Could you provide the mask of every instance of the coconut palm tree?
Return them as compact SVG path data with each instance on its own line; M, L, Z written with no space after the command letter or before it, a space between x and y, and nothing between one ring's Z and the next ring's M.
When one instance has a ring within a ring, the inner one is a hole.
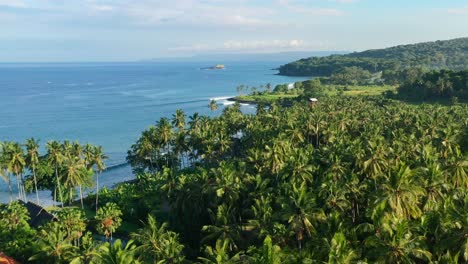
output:
M10 200L11 203L13 200L13 192L11 184L11 179L10 174L8 168L8 164L10 159L10 153L11 143L6 141L4 142L0 142L0 175L4 181L8 184Z
M92 158L93 162L91 162L95 165L96 171L96 213L98 209L99 199L99 176L106 168L105 162L104 161L108 158L104 153L102 147L103 146L94 146L92 150Z
M44 227L40 230L40 234L37 238L37 253L30 258L29 261L44 261L47 263L65 263L73 259L76 255L77 247L73 246L70 239L60 223L56 222L51 222Z
M218 106L215 100L212 99L209 104L208 107L209 107L211 111L216 111L218 108Z
M167 224L165 223L159 226L153 216L149 215L147 224L145 224L144 228L139 230L135 233L131 234L132 238L141 245L138 250L144 258L155 263L180 263L184 258L182 254L183 246L178 241L178 236L173 232L167 230Z
M376 205L374 212L374 216L381 210L385 210L390 211L399 217L406 218L417 218L421 216L422 212L419 206L421 197L426 194L424 189L418 181L418 178L414 176L414 172L409 167L403 163L399 163L390 169L387 175L386 180L380 183L381 192L377 193Z
M184 131L185 129L185 120L186 116L183 110L178 108L172 118L172 125L176 128L177 128L179 132Z
M37 181L36 173L36 169L39 164L39 141L34 139L35 138L29 138L31 139L27 139L26 146L26 161L27 167L31 170L33 174L34 184L36 195L36 200L38 204L40 204L38 192Z
M12 143L11 148L11 154L10 159L8 163L8 169L11 173L15 175L17 179L18 191L18 199L22 199L26 201L26 196L23 183L22 175L24 171L26 163L24 154L23 150L20 145L21 144L14 142L16 143Z
M107 242L101 245L98 249L91 263L112 264L136 264L140 263L136 256L136 252L137 248L132 240L128 241L125 245L119 238L115 242L111 243Z
M73 192L74 188L79 187L81 206L84 210L82 187L84 185L89 187L92 183L92 171L87 169L85 165L83 160L79 157L72 157L65 160L63 164L64 168L64 184L68 187L69 191L69 202L72 203L73 201Z
M63 208L63 202L64 202L61 188L61 184L58 171L64 160L64 156L62 152L62 148L59 142L57 141L50 141L46 143L47 155L47 159L50 165L54 168L55 172L55 184L54 197L54 201L57 202L57 191L58 191Z
M99 208L96 214L95 219L98 221L96 229L102 234L106 236L106 240L112 240L112 235L118 228L121 225L122 219L121 220L122 213L117 204L113 203L108 203L103 207Z

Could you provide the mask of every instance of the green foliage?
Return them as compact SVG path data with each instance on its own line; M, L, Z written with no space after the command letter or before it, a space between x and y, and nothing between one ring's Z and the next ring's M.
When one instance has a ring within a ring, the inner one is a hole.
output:
M160 226L157 224L156 220L153 216L149 215L147 224L136 233L132 234L132 238L140 245L138 248L138 253L144 261L156 263L180 263L184 261L184 256L182 253L183 245L179 243L178 235L176 233L167 230L167 224L165 223Z
M94 259L93 257L92 263L101 264L135 264L142 263L135 257L137 248L133 243L133 241L128 241L125 245L119 238L115 242L111 243L107 242L102 245L98 248Z
M329 80L332 84L345 85L362 85L369 84L371 81L372 75L368 70L364 70L361 68L354 66L350 67L346 67L341 70L336 72L331 75Z
M113 203L106 203L106 205L98 209L95 218L98 222L96 228L99 233L105 235L108 240L109 236L112 240L112 235L120 226L122 222L122 213L117 204Z
M306 76L330 76L334 73L343 71L346 67L357 67L363 70L375 73L382 71L384 72L384 77L389 79L389 84L395 84L394 82L397 78L392 77L398 72L411 67L418 67L423 66L430 69L441 69L462 70L467 67L468 56L466 51L468 47L468 38L453 39L453 40L429 42L410 45L404 45L383 49L378 49L352 53L345 55L334 55L323 57L314 57L303 59L281 66L279 70L281 75Z
M0 205L0 249L9 256L21 261L26 261L32 252L33 242L31 239L36 236L36 231L29 226L28 221L30 219L29 214L25 207L18 202L12 202L7 205Z
M468 100L468 70L460 71L459 72L442 70L443 71L435 71L429 72L414 80L409 80L398 88L398 95L401 97L416 100L443 99L453 99L451 100L458 104L458 99L464 100Z

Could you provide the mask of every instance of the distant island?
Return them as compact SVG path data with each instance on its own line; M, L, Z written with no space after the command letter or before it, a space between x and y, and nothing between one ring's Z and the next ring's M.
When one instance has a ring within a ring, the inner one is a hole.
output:
M218 70L225 69L225 66L222 64L216 64L218 65L208 67L200 68L203 69Z

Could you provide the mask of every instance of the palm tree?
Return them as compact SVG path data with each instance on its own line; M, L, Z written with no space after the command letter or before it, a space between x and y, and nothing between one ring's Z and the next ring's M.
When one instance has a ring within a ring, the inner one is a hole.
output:
M26 163L24 157L23 149L21 147L19 143L13 143L11 146L11 154L10 159L8 165L8 170L15 175L16 175L17 179L18 191L18 198L26 201L26 196L23 184L22 177Z
M228 244L229 249L232 251L238 249L238 242L240 237L239 229L235 221L234 212L232 207L222 204L218 206L216 213L209 209L212 221L212 225L203 226L202 231L203 231L209 234L201 240L201 244L202 243L220 240Z
M211 111L216 111L218 108L218 106L215 100L211 100L208 106L209 107Z
M381 228L379 228L380 232L376 232L374 236L369 236L365 242L365 244L368 250L369 261L380 263L419 263L415 260L423 261L425 263L430 262L432 255L424 246L424 237L419 235L411 229L407 220L389 215L387 215L383 221Z
M44 228L40 230L40 235L36 238L38 238L37 245L37 253L30 258L29 261L34 261L41 260L47 263L63 263L73 259L76 254L77 248L71 244L69 237L67 237L67 233L62 227L60 223L56 222L52 222L47 224Z
M172 119L172 125L177 128L179 132L185 130L185 114L182 109L177 109Z
M341 232L336 232L329 244L329 250L328 261L327 263L331 264L352 263L357 260L357 255L355 251L351 249L349 243L346 239L345 235Z
M34 139L35 138L31 138L27 140L26 145L26 161L27 167L31 170L32 170L36 195L36 199L38 204L40 204L38 192L37 181L36 173L36 169L39 164L39 141Z
M106 236L106 240L112 239L112 235L115 230L121 225L122 219L121 220L122 213L117 204L113 203L108 203L103 207L99 208L96 214L95 218L98 222L97 229L98 231Z
M10 202L14 201L13 200L13 193L11 183L11 179L10 174L8 169L8 165L10 158L11 160L10 155L11 144L12 143L4 141L6 142L0 142L0 175L8 185L9 188Z
M179 243L177 234L167 230L167 224L165 223L160 226L159 227L154 216L148 215L148 223L136 233L131 234L131 237L137 242L141 244L137 250L149 261L161 263L178 263L182 262L184 258L182 254L183 246Z
M239 263L241 258L239 253L238 253L231 257L229 253L230 251L229 249L230 241L226 240L221 240L221 239L216 241L216 245L214 249L210 246L206 246L205 252L206 258L201 257L197 258L204 264L230 264Z
M376 201L376 209L373 214L374 216L381 210L389 209L399 217L410 218L416 218L420 217L422 213L419 207L421 196L425 195L425 191L417 181L417 177L414 177L414 173L408 166L401 162L389 170L385 181L380 183L381 187L381 192L379 192Z
M61 188L61 183L60 181L58 172L59 166L61 166L64 160L64 156L62 153L62 148L59 142L55 141L50 141L46 143L47 155L47 159L49 163L53 168L54 166L55 174L55 184L54 197L54 201L57 202L57 191L58 191L63 208L63 200Z
M81 206L84 209L82 189L82 185L88 186L92 184L91 174L92 175L91 171L86 168L83 160L78 157L72 157L64 161L64 166L65 169L64 174L64 178L65 176L64 182L70 191L70 204L73 200L73 194L72 190L78 186L79 187Z
M299 188L293 184L290 195L282 204L284 211L283 217L287 219L291 229L295 234L299 250L302 250L302 243L305 237L311 237L313 233L317 233L314 224L325 219L325 216L322 210L316 207L314 199L308 191L307 193L307 186L304 182Z
M107 242L103 244L99 247L98 251L93 259L92 263L111 264L135 264L140 263L136 257L135 258L137 248L132 240L128 241L125 245L119 238L115 242L111 243Z
M96 172L97 170L96 177L96 213L98 209L99 195L99 176L106 168L106 166L104 162L108 157L104 154L102 147L103 146L95 146L94 148L93 146L92 156L93 162L92 162L96 167Z

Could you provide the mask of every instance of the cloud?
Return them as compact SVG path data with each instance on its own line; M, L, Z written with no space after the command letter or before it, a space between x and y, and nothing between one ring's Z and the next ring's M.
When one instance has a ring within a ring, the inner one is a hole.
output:
M340 10L333 8L310 7L299 5L290 0L277 0L277 4L293 12L297 13L310 15L317 16L340 16L344 14L344 12ZM334 0L337 1L351 1L349 0Z
M358 0L329 0L330 2L343 3L354 3L360 1Z
M198 44L186 46L182 46L171 48L168 51L185 52L248 52L259 51L263 52L276 51L289 51L301 49L306 47L304 40L295 39L290 40L263 40L243 41L231 40L216 44L216 43L210 45L202 44Z
M0 6L8 7L19 8L26 8L27 6L23 1L19 0L0 0Z
M450 14L457 15L468 15L468 5L467 7L457 8L451 8L446 11Z

